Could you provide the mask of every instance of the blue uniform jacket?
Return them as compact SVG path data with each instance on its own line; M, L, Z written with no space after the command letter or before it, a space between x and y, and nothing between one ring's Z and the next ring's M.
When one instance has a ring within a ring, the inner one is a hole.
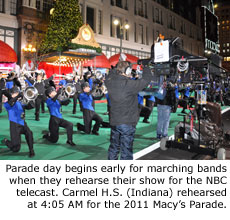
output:
M144 97L138 94L138 104L143 105L143 101Z
M148 100L154 102L155 102L155 97L153 95L149 97Z
M190 87L186 87L185 96L188 97L189 97L190 91Z
M79 98L82 103L84 109L88 109L89 110L94 111L94 109L92 105L93 99L92 95L88 94L84 92L85 93L81 93L79 96Z
M50 114L50 115L54 116L58 118L62 118L62 114L60 113L60 109L61 105L59 101L58 100L54 101L50 98L49 97L46 101L47 107L49 108Z
M13 81L9 81L7 82L6 83L6 88L9 89L13 88L14 84Z
M24 111L23 107L21 103L22 102L17 101L13 106L10 106L10 104L8 102L4 103L4 106L8 113L9 121L11 121L21 125L24 126L25 123L24 119L21 119L21 116Z
M179 99L179 95L178 86L175 86L175 94L177 99Z
M59 83L60 86L66 86L67 82L66 80L61 80Z

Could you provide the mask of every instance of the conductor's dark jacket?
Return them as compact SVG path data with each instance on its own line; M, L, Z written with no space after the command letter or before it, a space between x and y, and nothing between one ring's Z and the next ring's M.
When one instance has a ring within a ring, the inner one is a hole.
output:
M130 78L120 75L117 73L116 69L111 70L108 76L106 77L105 84L108 90L108 94L110 99L111 106L110 113L110 126L116 126L124 124L136 126L139 119L138 102L138 93L146 87L147 87L151 80L151 72L149 68L144 68L143 75L142 79L135 80L131 80Z

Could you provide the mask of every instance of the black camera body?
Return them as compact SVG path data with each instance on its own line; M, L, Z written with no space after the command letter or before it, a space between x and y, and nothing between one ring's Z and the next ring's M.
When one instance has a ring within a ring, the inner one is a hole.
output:
M208 63L206 58L192 55L183 50L182 45L182 40L178 37L174 38L164 40L163 42L168 42L168 51L165 50L165 52L168 56L168 60L164 60L164 62L158 62L159 52L158 53L159 47L160 42L156 43L159 45L154 44L153 44L151 48L151 59L141 59L137 61L139 65L147 66L151 69L153 74L152 80L156 85L160 81L160 77L164 76L164 80L174 83L178 82L179 83L191 83L195 79L200 79L201 74L205 78L208 73ZM155 49L156 46L156 51Z

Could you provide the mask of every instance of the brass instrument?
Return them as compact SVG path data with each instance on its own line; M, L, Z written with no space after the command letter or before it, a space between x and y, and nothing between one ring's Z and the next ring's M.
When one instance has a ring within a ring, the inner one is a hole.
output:
M58 97L59 100L63 100L68 98L72 96L76 93L76 87L73 85L75 84L69 83L68 82L66 86L62 88L62 92L61 93Z
M27 103L31 101L35 101L38 95L38 90L34 87L27 87L23 92L23 102L26 103Z
M68 84L65 86L65 91L68 96L68 97L73 96L76 92L76 86L75 88L74 84L70 83L66 83Z
M10 71L7 77L8 80L13 80L17 75L18 74L14 71Z

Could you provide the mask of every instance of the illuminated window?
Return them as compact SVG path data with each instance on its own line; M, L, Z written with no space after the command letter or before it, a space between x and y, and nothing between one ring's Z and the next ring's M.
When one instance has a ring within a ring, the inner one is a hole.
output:
M230 61L230 57L227 57L227 61Z
M223 53L225 53L225 49L223 49Z
M224 57L224 61L227 61L227 57Z
M222 21L222 24L225 24L225 21Z

